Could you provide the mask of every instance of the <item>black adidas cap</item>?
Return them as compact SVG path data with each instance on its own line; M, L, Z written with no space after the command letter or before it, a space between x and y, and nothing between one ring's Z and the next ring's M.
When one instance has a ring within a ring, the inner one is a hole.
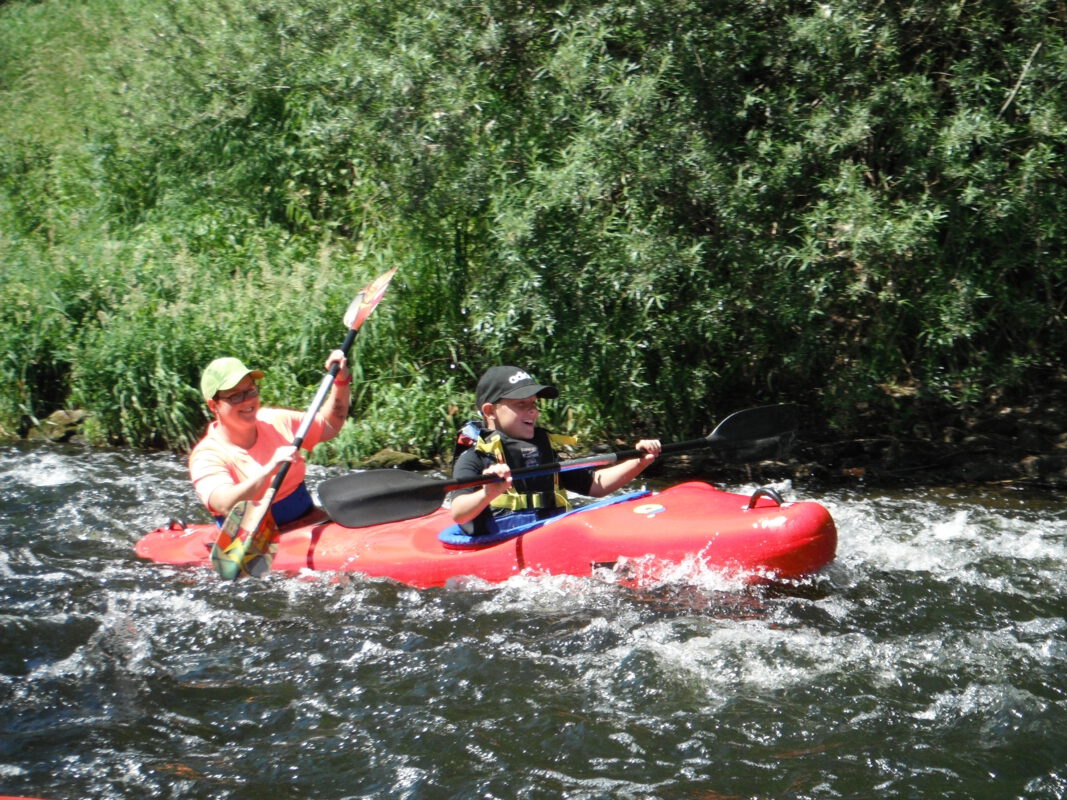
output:
M536 396L548 399L553 399L559 397L559 391L555 386L539 384L526 371L514 366L496 366L487 370L478 382L476 390L476 402L479 409L486 403L495 403L502 399L521 399Z

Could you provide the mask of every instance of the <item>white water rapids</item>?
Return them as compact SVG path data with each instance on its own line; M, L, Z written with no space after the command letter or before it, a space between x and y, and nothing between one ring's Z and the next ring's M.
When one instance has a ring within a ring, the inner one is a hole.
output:
M222 584L210 570L186 570L140 562L131 549L138 536L173 517L202 520L179 457L51 446L0 447L0 793L59 798L1064 798L1067 794L1067 512L1061 496L1005 488L808 492L801 486L779 486L788 497L826 504L840 529L838 557L825 573L800 585L750 588L716 574L680 569L678 579L634 592L601 575L591 578L520 576L498 587L471 580L430 592L357 576L300 576Z

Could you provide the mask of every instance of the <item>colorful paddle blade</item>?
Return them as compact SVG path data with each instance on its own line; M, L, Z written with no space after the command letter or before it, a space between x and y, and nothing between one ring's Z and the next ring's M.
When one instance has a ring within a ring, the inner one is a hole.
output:
M396 266L378 277L362 290L354 299L347 310L343 318L346 326L353 330L358 330L380 301L397 269Z
M256 578L263 578L270 570L277 549L280 534L272 513L268 510L258 529L253 536L249 537L247 548L242 558L241 569L242 573Z
M251 502L243 502L236 505L227 516L211 550L210 558L215 571L225 580L235 580L239 576L242 559L246 548L241 536L243 519L253 506ZM247 539L247 529L243 532Z
M236 505L227 516L211 551L210 558L215 571L225 580L235 580L243 574L261 577L269 571L277 545L278 530L269 509L262 518L256 505L250 501L244 501Z

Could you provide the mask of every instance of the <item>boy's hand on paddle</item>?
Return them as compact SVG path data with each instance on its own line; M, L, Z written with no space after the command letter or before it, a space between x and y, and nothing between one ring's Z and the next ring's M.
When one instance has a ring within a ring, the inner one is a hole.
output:
M488 476L495 476L503 480L487 484L483 488L486 498L491 500L512 488L511 468L505 463L496 463L485 469L482 474Z
M634 449L641 451L644 455L641 456L642 461L647 463L652 461L659 456L662 450L662 445L660 440L656 439L642 439L635 444Z

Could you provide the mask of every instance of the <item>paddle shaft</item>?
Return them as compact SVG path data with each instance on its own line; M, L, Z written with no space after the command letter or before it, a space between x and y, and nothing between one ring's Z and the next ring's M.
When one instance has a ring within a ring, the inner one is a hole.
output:
M539 477L550 474L590 468L599 468L646 455L645 451L634 449L628 449L622 451L530 466L511 470L511 479L522 479ZM710 446L714 443L708 436L697 439L666 444L661 447L660 455L687 451ZM493 476L485 477L462 482L442 482L440 486L443 492L466 489L501 481L501 477Z
M360 292L347 309L344 318L349 330L339 350L346 359L358 331L364 322L377 306L397 269L395 267L377 278ZM315 418L332 386L340 367L339 363L334 363L323 378L318 389L301 422L293 441L294 447L299 450ZM259 504L264 510L260 520L264 518L276 494L288 473L291 461L282 464ZM259 528L259 521L257 521L253 532Z
M340 364L335 361L324 376L315 395L304 416L293 440L293 446L299 450L318 412L324 403L340 368ZM272 503L273 497L281 486L288 472L292 462L287 461L282 463L260 503L263 508L268 509ZM350 328L340 348L342 354L346 358L356 335L358 329Z
M321 504L334 520L348 527L361 527L412 518L427 514L439 507L450 491L468 489L504 480L493 475L454 481L439 481L401 470L378 469L328 479L319 484L318 491ZM660 453L665 454L707 448L718 451L719 456L749 459L755 456L762 458L778 452L783 443L791 439L796 427L794 405L782 405L747 409L736 412L725 419L706 437L662 445ZM510 478L518 480L578 469L595 469L645 455L641 450L628 450L512 469Z
M660 455L714 447L719 444L728 446L737 444L738 440L749 441L777 439L795 427L793 416L794 407L786 405L761 407L736 412L725 419L708 435L704 437L661 445ZM531 466L511 470L512 479L532 478L555 473L586 468L598 468L645 455L644 450L629 449L617 452ZM461 482L441 482L443 492L470 488L504 480L496 476L487 477Z

